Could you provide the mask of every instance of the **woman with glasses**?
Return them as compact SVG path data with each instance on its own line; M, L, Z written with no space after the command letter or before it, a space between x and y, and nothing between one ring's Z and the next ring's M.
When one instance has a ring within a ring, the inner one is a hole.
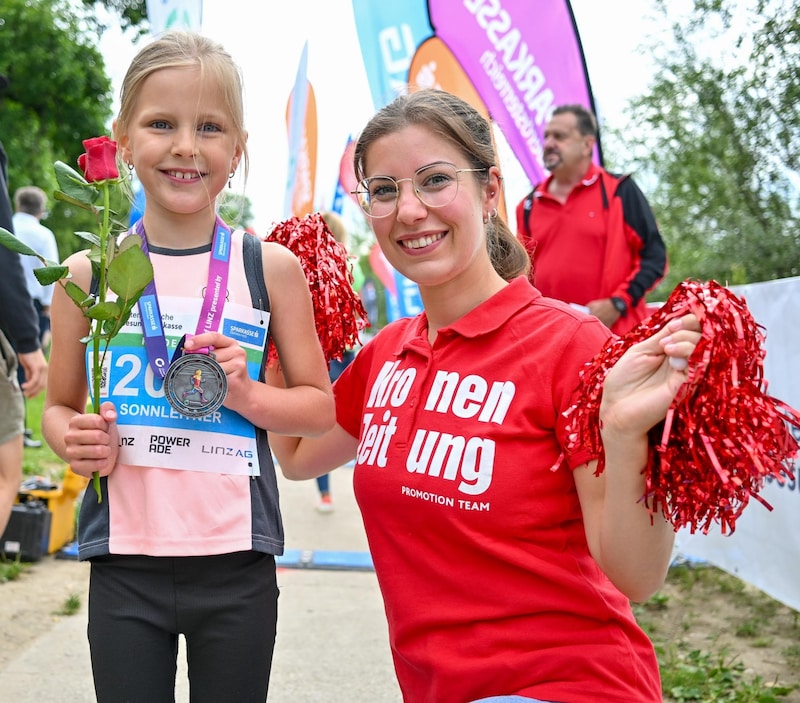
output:
M287 478L308 479L355 459L354 485L385 605L394 664L405 701L416 703L466 703L479 700L575 703L620 702L655 703L662 700L657 662L650 642L634 620L629 600L645 600L663 584L675 535L671 526L642 502L649 429L663 419L678 387L686 380L685 362L699 339L698 320L688 315L630 349L606 378L601 416L607 466L595 477L596 458L581 450L566 456L565 411L575 403L580 370L609 340L609 331L595 319L542 296L527 280L528 257L497 212L502 186L489 124L463 100L443 92L424 90L397 98L367 124L354 150L360 203L391 266L418 284L425 311L415 318L396 320L367 343L336 383L337 426L316 438L272 437L274 451Z

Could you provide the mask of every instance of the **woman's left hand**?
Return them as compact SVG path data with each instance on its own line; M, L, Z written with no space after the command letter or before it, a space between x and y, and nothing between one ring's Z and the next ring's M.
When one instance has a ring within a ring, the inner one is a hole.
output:
M689 377L688 360L701 338L701 327L697 316L690 314L670 321L666 326L650 337L630 347L609 371L604 382L600 413L602 433L612 432L616 435L642 436L664 418L679 389Z

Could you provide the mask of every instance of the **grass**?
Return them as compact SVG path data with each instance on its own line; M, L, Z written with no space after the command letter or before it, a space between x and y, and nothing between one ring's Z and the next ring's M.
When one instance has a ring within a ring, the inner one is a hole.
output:
M800 614L732 576L711 566L676 565L670 569L665 586L647 603L635 606L636 618L654 643L658 657L665 703L780 703L800 700L800 624Z
M26 567L26 564L22 562L19 557L13 560L8 560L3 556L0 560L0 584L17 579Z
M41 419L44 401L44 392L26 401L27 424L33 431L33 437L42 441L42 447L35 449L25 448L23 459L23 477L32 476L40 476L54 482L59 482L63 477L65 469L65 464L49 447L42 437L41 430Z
M62 615L69 616L73 615L79 611L81 604L81 600L79 594L74 593L69 595L60 608L56 613L58 615Z
M44 401L44 392L34 398L26 400L27 426L33 430L33 437L42 441L42 448L25 448L23 458L23 479L30 476L40 476L55 483L60 482L63 478L66 467L65 463L52 451L44 440L41 433L41 418ZM0 584L18 578L27 566L17 558L10 561L0 554Z
M753 676L748 680L745 676L744 664L726 651L714 652L695 650L683 653L674 648L667 652L661 652L659 660L662 674L662 687L667 700L682 703L696 702L703 703L729 702L734 703L778 703L793 691L796 687L768 684L759 676Z

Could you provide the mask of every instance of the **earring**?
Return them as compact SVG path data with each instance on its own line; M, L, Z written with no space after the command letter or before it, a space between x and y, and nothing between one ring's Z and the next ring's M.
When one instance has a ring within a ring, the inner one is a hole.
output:
M130 174L132 174L134 169L134 166L132 162L127 162L127 164L126 164Z
M485 214L483 217L483 222L484 224L488 224L489 220L489 215Z
M490 219L494 219L498 216L498 212L497 208L493 208L489 216Z
M230 173L228 183L228 188L231 189L232 187L232 179L236 173L234 168L234 170Z

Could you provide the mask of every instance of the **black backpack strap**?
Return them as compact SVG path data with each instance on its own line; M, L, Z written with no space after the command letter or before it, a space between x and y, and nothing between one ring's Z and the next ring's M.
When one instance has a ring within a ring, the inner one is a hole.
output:
M616 197L620 187L629 177L629 174L619 174L606 171L607 175L618 182L614 185L614 192L611 194ZM601 192L602 202L604 210L608 210L610 204L607 189L602 173L600 179Z
M525 198L523 204L523 211L524 217L523 222L528 234L531 232L530 221L530 217L534 200L534 194L538 183L534 188Z
M602 202L603 208L606 212L609 208L609 201L607 192L603 178L601 175L600 179L600 183Z
M528 233L531 231L529 222L532 209L535 198L535 192L538 187L538 183L534 188L525 198L523 202L524 223ZM601 194L603 209L608 211L609 205L609 200L607 190L602 175L599 178L600 182ZM616 174L610 174L612 177L624 180L627 176L619 176Z
M269 296L264 279L261 245L260 239L247 232L243 232L243 261L247 283L250 291L252 306L256 309L268 312L270 308ZM270 344L270 336L269 329L267 329L267 340L264 353L264 359L259 374L259 381L265 381L265 369L267 358L267 354Z
M268 312L270 308L269 298L264 279L260 241L251 233L243 232L243 260L246 277L251 296L251 301L254 308Z

